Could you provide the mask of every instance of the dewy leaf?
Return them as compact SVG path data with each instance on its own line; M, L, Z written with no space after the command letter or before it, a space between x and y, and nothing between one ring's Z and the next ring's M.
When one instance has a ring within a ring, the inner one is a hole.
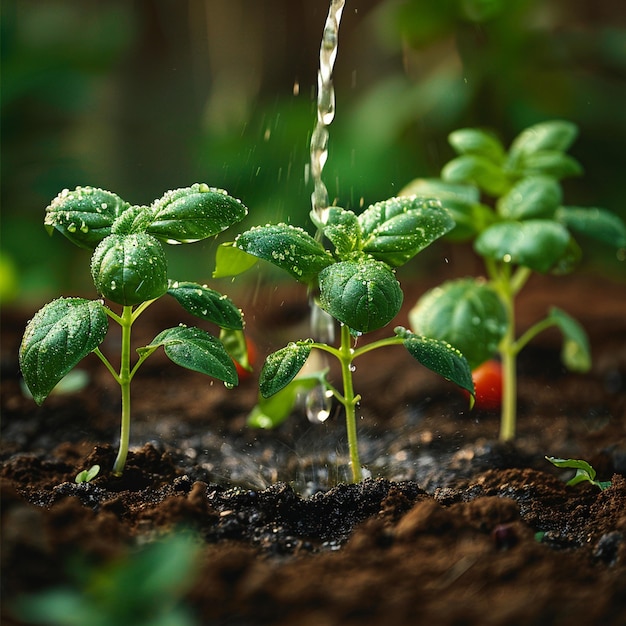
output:
M415 334L441 340L451 344L460 350L473 370L498 352L498 346L508 327L508 321L506 311L497 293L486 283L470 278L445 282L423 295L409 313L409 321L412 330Z
M169 191L151 205L154 215L154 219L147 232L169 243L190 243L216 235L244 218L248 211L242 202L228 195L226 191L210 187L203 183L197 183L189 187Z
M413 358L429 369L437 373L446 379L451 381L474 395L474 388L470 366L468 362L458 349L453 347L449 343L428 337L419 336L401 327L397 327L394 331L403 341L404 345Z
M315 281L320 271L334 262L333 257L324 249L322 245L301 228L285 224L278 224L255 227L239 235L235 241L235 246L247 253L261 259L265 260L286 271L297 280L304 283L310 283Z
M153 212L150 207L142 206L131 206L119 216L114 221L111 228L111 234L119 234L123 235L128 234L142 233L146 231L148 227L152 222L154 217Z
M560 207L557 211L555 216L557 220L563 223L570 229L598 240L617 248L626 248L626 224L616 215L604 209L598 208L566 207Z
M510 187L511 183L501 167L484 157L476 155L463 155L448 162L442 170L441 177L447 182L461 184L469 184L477 186L488 194L496 197L504 194Z
M313 347L308 343L304 342L292 343L285 347L269 355L266 360L260 374L259 383L260 392L263 397L267 398L275 394L284 388L293 380L304 365L307 360Z
M358 220L362 230L362 251L393 267L399 267L433 242L454 228L454 221L438 200L413 197L398 197L374 204L359 216Z
M216 262L215 269L212 275L215 278L221 278L231 276L235 276L246 271L252 267L258 262L258 258L245 252L234 246L233 242L227 242L219 245L216 252Z
M403 300L403 293L395 276L388 266L379 261L368 259L361 261L346 261L337 263L323 270L319 276L320 306L333 317L353 330L364 333L383 327L398 314Z
M337 207L330 207L328 211L328 216L327 221L323 229L324 234L335 247L337 256L341 259L345 259L355 252L358 252L362 248L361 237L361 228L356 216L352 211L348 211Z
M235 366L230 356L220 341L206 331L193 327L179 326L160 332L150 344L136 351L141 355L147 351L151 351L162 345L166 354L176 365L208 375L223 381L233 386L239 382Z
M470 128L455 130L448 136L448 141L458 154L469 154L482 156L497 164L502 164L506 156L505 150L500 141L493 135L489 133L478 129Z
M478 254L508 263L524 266L542 273L546 273L555 266L567 251L570 236L568 232L562 225L550 220L533 219L521 222L510 221L497 223L489 227L478 236L475 242L475 248Z
M578 133L576 125L570 122L561 120L553 120L534 125L521 132L514 140L511 145L509 152L510 157L513 161L517 161L522 155L527 155L546 150L562 152L567 151L575 139Z
M60 193L56 197L46 209L44 224L50 234L56 229L78 246L89 249L93 249L107 236L111 233L111 226L116 219L131 206L115 194L98 188L88 187L78 187L72 191L65 189Z
M110 235L99 244L94 252L91 262L91 273L97 291L109 300L125 306L134 305L157 298L164 294L168 289L167 272L167 263L163 247L157 239L145 233L125 235Z
M26 328L19 352L20 367L26 384L37 404L41 404L60 380L86 356L98 347L105 337L108 327L108 318L101 303L79 298L59 298L46 305L37 312Z
M506 195L500 198L497 204L498 213L505 219L516 220L521 220L533 218L552 218L562 199L561 187L555 179L545 176L532 176L523 179L513 186Z
M241 312L228 297L206 286L191 282L170 281L167 293L178 301L181 306L187 311L198 318L211 322L222 328L237 330L243 329L243 321Z
M295 378L278 392L267 398L261 396L258 403L249 414L247 420L247 425L256 428L270 429L278 426L286 420L294 410L299 394L312 389L324 383L324 373L317 373L306 376L299 376Z
M587 372L591 367L591 353L588 338L582 326L573 318L557 307L553 307L550 311L548 318L560 329L564 337L563 347L561 353L561 358L563 362L569 370L577 372Z

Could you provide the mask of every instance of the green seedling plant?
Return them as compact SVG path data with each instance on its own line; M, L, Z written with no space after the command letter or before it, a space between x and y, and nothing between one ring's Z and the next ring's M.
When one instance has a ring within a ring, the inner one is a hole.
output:
M99 464L95 464L88 469L83 470L76 475L75 480L76 484L88 483L96 477L99 473L101 468Z
M611 481L601 481L595 480L596 476L596 470L587 462L583 460L573 459L564 459L547 456L544 458L557 467L561 468L576 469L575 475L565 483L569 486L573 486L583 482L588 482L597 487L601 490L605 490L611 486Z
M96 290L103 299L59 298L45 305L27 325L19 351L20 366L25 383L37 404L41 404L65 375L90 353L97 355L121 389L121 430L119 451L113 467L113 475L121 475L126 462L129 443L131 411L130 385L139 368L147 358L159 348L177 365L206 374L234 386L239 381L232 357L242 360L245 355L242 314L230 299L209 287L192 282L168 280L166 255L163 243L178 244L195 242L216 235L243 218L248 213L243 204L223 191L203 184L195 184L190 187L169 191L149 206L132 205L110 192L90 187L81 187L61 192L46 209L45 225L49 232L59 231L77 246L92 250L91 274ZM131 363L131 330L141 314L157 300L166 294L174 298L188 313L220 327L222 341L203 329L181 325L162 331L147 345L137 349L138 359ZM99 348L108 332L109 319L121 327L121 347L118 370ZM119 306L116 312L106 301Z
M563 274L573 270L582 253L574 235L585 234L617 249L626 247L626 226L616 215L604 209L563 205L562 179L582 173L582 167L567 151L577 135L577 127L570 122L554 120L529 127L516 137L507 152L498 138L483 130L469 128L454 131L448 139L458 155L443 167L440 179L416 179L402 193L428 195L440 198L450 210L457 225L448 238L458 241L472 241L475 252L484 260L487 278L465 278L448 282L425 294L410 313L409 320L414 331L448 341L463 352L473 369L497 354L501 361L503 373L503 393L501 409L500 440L512 440L516 434L517 355L538 333L555 326L563 333L562 361L571 371L584 372L590 368L591 358L587 337L580 324L560 308L552 307L547 316L516 336L515 301L533 272Z
M438 201L418 197L395 198L374 204L359 215L338 207L329 207L324 222L312 211L311 218L320 235L316 239L301 228L286 224L259 226L240 234L232 244L224 244L218 249L215 275L235 274L246 269L261 259L283 270L316 293L319 307L341 326L339 347L311 338L295 341L268 356L260 373L259 384L263 405L259 413L271 421L270 414L284 420L290 411L290 405L299 387L311 389L316 385L323 385L323 395L331 395L343 406L345 413L351 472L354 483L362 479L362 471L358 449L356 422L356 408L361 396L354 391L353 377L354 361L368 352L388 346L403 345L417 361L474 394L469 366L462 354L447 342L415 334L401 327L394 328L394 336L362 344L360 337L385 326L398 314L403 300L403 293L394 271L455 226L452 218ZM335 387L327 379L325 372L305 376L301 381L296 378L314 349L337 358L341 369L342 389ZM321 241L328 241L330 250Z

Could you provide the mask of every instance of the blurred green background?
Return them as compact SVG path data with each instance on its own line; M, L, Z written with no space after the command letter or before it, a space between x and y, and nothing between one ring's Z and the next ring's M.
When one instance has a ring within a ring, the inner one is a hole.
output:
M251 213L242 227L279 220L307 226L311 187L304 177L315 114L315 89L320 40L329 0L192 0L188 2L137 0L4 0L2 7L2 250L0 260L0 292L3 302L33 300L93 291L88 271L89 253L77 249L59 235L49 238L43 227L44 209L60 190L81 185L103 186L133 203L146 204L169 189L200 182L224 188L247 204ZM608 208L626 218L624 175L626 136L626 4L618 0L346 0L335 73L337 116L330 130L330 156L324 172L325 184L339 205L353 209L394 195L416 176L436 176L452 154L445 137L454 129L471 125L494 129L507 144L524 126L548 119L565 118L578 124L581 135L570 152L584 164L585 177L565 182L565 203ZM211 278L215 241L168 249L172 277L203 281ZM586 247L585 269L624 277L626 268L613 252Z

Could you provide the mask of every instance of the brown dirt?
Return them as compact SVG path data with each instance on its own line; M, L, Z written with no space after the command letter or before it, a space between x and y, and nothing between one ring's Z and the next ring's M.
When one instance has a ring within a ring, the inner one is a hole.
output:
M21 624L12 610L16 598L72 582L70 563L77 553L100 565L182 526L194 531L200 551L200 570L184 598L200 624L332 626L430 623L440 625L619 625L626 623L626 294L625 285L586 277L533 278L519 307L518 326L522 331L554 304L576 316L590 334L594 358L593 370L584 376L565 372L559 362L559 335L543 334L519 356L519 435L514 445L497 443L498 415L468 411L456 388L419 367L399 348L371 353L357 365L355 384L363 396L360 435L362 458L373 477L358 485L345 485L345 435L340 414L321 425L311 425L300 412L273 433L245 429L245 419L257 396L254 377L232 392L204 377L178 369L156 354L148 360L134 381L132 451L122 479L110 476L119 417L117 390L94 357L80 365L91 375L91 385L83 392L50 398L39 409L21 393L15 354L29 311L2 311L2 558L3 624ZM232 296L245 311L250 331L262 354L306 335L306 296L302 290L263 287L263 304L253 291ZM587 459L612 486L603 492L589 485L565 486L567 474L547 464L545 454ZM137 324L137 343L146 343L161 329L187 320L175 306L160 306L161 319L146 312L144 331ZM102 465L103 473L89 484L75 485L75 474L95 463ZM396 323L405 324L412 295ZM108 336L105 351L113 348L116 338ZM431 285L410 286L413 295Z

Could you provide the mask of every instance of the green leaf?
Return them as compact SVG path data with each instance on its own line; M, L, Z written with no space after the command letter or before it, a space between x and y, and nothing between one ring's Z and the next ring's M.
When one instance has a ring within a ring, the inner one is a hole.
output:
M578 161L569 155L556 151L544 150L546 151L539 151L523 157L520 164L520 168L525 176L534 175L541 175L550 176L560 180L567 177L580 175L583 171L582 167Z
M223 190L210 187L203 183L197 183L189 187L169 191L151 205L155 219L146 231L159 239L172 243L190 243L213 236L225 230L230 226L242 220L247 214L247 209L241 201L230 196Z
M513 186L506 195L500 198L497 204L498 213L505 219L514 220L523 220L531 218L552 218L562 199L562 193L561 188L557 181L547 176L532 176L523 179Z
M577 372L587 372L591 367L591 353L588 338L582 326L573 318L557 307L553 307L550 311L548 318L560 329L564 337L564 341L561 356L562 361L569 370Z
M475 248L478 254L508 263L524 266L544 274L554 267L567 251L570 238L568 231L561 225L551 220L534 219L521 222L500 222L489 227L479 235L475 241Z
M481 156L497 164L503 163L506 155L505 150L500 141L492 134L478 129L468 128L457 130L451 133L448 138L449 142L458 154L468 154Z
M220 340L231 357L245 369L248 371L252 371L252 367L249 360L246 338L243 330L231 329L226 329L222 328L220 332Z
M37 404L41 404L59 381L85 357L97 348L105 337L108 327L108 318L101 303L79 298L59 298L46 305L37 312L26 328L19 351L19 361L24 381Z
M285 347L269 355L266 360L260 374L259 383L260 392L263 397L267 398L277 393L284 388L293 380L304 365L307 360L312 349L311 343L305 342L301 342L295 343L291 342Z
M552 151L563 152L567 151L574 141L578 133L577 126L571 122L560 120L552 120L534 125L521 132L514 140L511 145L509 152L510 157L513 161L517 161L522 155L528 155L547 150Z
M271 429L280 425L293 413L298 397L302 392L311 390L319 385L323 385L326 377L322 372L304 376L298 376L279 391L268 398L260 396L258 403L249 414L247 420L247 425L256 428Z
M403 339L403 344L412 356L424 366L461 387L474 395L474 388L470 366L468 362L458 349L453 347L449 343L428 337L419 336L401 327L396 327L394 331L396 335Z
M404 187L398 195L402 197L407 196L416 196L424 198L432 198L440 200L444 206L447 206L446 201L453 200L460 203L467 204L472 204L480 202L480 192L477 187L471 185L457 184L446 182L439 179L429 179L419 178L412 181Z
M616 215L604 209L598 208L566 207L560 207L556 213L556 219L564 224L570 229L598 240L617 248L626 248L626 224Z
M206 331L194 327L178 326L159 333L150 344L137 350L140 355L162 346L168 358L181 367L202 373L221 380L230 385L235 385L239 382L236 369L232 359L221 342Z
M564 459L547 456L544 458L557 467L572 469L576 469L576 474L565 484L572 486L586 481L603 490L611 486L611 481L595 481L596 471L589 463L583 460L575 459Z
M459 349L469 363L471 368L474 369L497 353L499 344L507 329L508 323L506 311L496 291L487 283L471 278L446 282L423 295L409 313L409 322L414 334L444 341Z
M228 297L206 286L191 282L170 281L167 293L178 301L181 306L187 311L198 318L211 322L222 328L241 330L243 326L242 313Z
M125 306L134 305L160 297L166 292L168 287L167 274L167 263L164 250L160 242L152 236L144 233L125 235L110 235L100 242L92 255L91 266L91 274L97 291L109 300Z
M414 197L398 197L374 204L359 216L358 220L361 226L364 252L393 267L401 266L426 247L449 231L454 227L454 221L438 200Z
M336 263L323 270L319 276L320 306L333 317L357 332L365 333L384 326L396 316L400 309L403 299L402 291L394 274L387 265L379 261L367 259L362 261L347 261Z
M83 483L87 483L97 476L100 471L100 465L96 464L87 469L79 472L75 478L75 482L78 484Z
M362 246L361 237L361 228L356 216L352 211L348 211L337 207L330 207L328 211L328 217L323 229L324 234L335 247L337 256L341 259L345 259L355 252L360 251Z
M119 216L114 221L111 228L111 234L118 234L122 235L140 233L146 232L148 226L152 223L154 215L150 207L142 206L132 206L125 211Z
M297 280L304 283L310 283L315 281L320 271L334 262L333 257L324 249L322 245L301 228L285 224L279 224L255 227L239 235L235 241L235 246L250 255L265 260L286 271Z
M497 197L507 192L510 187L510 182L502 168L483 156L467 154L456 158L448 162L442 170L441 176L444 181L451 183L475 185L490 195Z
M111 233L112 223L131 206L115 194L98 188L88 187L78 187L72 191L66 189L59 193L46 209L44 224L50 234L56 229L78 246L89 249L93 249L107 236Z
M216 264L212 276L214 278L219 278L235 276L246 271L252 267L258 262L258 258L245 252L234 246L233 242L227 242L219 245L216 252Z

